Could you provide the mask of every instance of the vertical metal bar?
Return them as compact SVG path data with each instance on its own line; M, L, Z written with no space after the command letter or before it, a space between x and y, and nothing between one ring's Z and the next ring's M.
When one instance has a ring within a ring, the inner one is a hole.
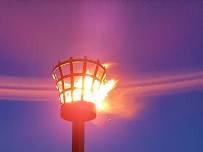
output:
M102 74L101 81L102 81L104 76L106 73L106 68L104 66L103 76Z
M82 88L81 92L82 90L81 95L81 99L83 102L84 98L84 92L85 86L84 88L85 83L84 85L85 81L86 72L87 62L87 58L85 55L84 60L83 68L82 77Z
M96 76L99 66L100 62L99 64L99 60L97 60L96 68L94 72L92 85L91 88L92 93L94 91L93 88L96 77Z
M84 129L85 129L84 125L85 125L83 121L75 121L73 122L72 123L72 152L84 152L84 136L85 132Z
M60 60L58 63L59 67L58 65L59 69L59 71L61 76L62 86L63 100L64 103L66 103L65 93L64 80L63 72L61 66L63 65L60 64Z
M106 73L106 70L104 66L104 70L101 78L100 79L100 84L99 88L100 88L103 82L104 77Z
M71 85L71 101L72 103L74 99L73 98L74 84L73 70L73 65L72 58L71 56L69 62L70 60L70 71Z

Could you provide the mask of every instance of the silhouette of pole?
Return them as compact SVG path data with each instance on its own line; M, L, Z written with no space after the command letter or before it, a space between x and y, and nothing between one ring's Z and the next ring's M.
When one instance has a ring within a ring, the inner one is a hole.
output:
M85 131L84 125L85 125L83 121L74 121L76 122L72 122L72 152L84 152L84 139L85 141L84 137Z

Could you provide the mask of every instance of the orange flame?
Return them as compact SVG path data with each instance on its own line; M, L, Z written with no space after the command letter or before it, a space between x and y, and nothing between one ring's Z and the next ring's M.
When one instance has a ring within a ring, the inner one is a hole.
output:
M73 94L73 101L76 102L81 100L81 96L83 95L83 100L86 101L95 103L96 107L98 111L105 111L105 100L108 94L116 85L116 80L113 79L109 80L105 80L105 79L101 82L97 81L99 80L94 80L94 83L92 87L93 79L93 78L89 76L85 76L84 79L84 88L82 91L82 83L83 81L81 76L79 79L74 79L74 87L77 89L74 89ZM71 102L72 100L70 90L69 92L65 94L66 102ZM66 82L64 82L64 87L66 88L70 88L71 84ZM61 94L60 99L63 104L63 94ZM61 88L60 86L59 89Z

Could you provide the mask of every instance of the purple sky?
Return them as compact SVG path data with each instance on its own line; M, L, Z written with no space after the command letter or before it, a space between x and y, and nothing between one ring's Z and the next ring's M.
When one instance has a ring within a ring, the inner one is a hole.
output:
M116 64L112 68L111 73L122 76L121 83L127 83L126 78L136 81L137 78L142 78L154 76L171 75L186 73L192 73L198 71L202 72L203 68L203 47L202 43L203 31L203 19L202 1L195 0L163 2L159 0L151 1L132 1L128 0L95 2L88 0L85 2L47 1L29 2L21 0L17 2L0 2L0 79L4 76L9 76L34 79L51 79L51 72L53 65L61 59L65 59L71 56L76 57L80 57L87 56L91 58L99 59L103 62L111 62ZM199 87L175 92L169 90L169 94L161 94L136 97L132 102L138 102L143 108L132 119L122 119L111 116L104 116L105 123L100 126L95 125L90 122L87 126L87 139L86 150L89 152L105 152L103 151L132 152L138 151L141 152L169 152L173 151L184 152L201 152L203 149L203 122L202 118L203 112L203 89ZM0 151L11 152L15 151L20 152L24 151L31 152L42 152L46 151L53 152L70 150L70 124L61 120L58 112L59 108L57 97L51 102L28 102L12 100L0 100L0 118L1 122L0 127L1 132L0 139Z

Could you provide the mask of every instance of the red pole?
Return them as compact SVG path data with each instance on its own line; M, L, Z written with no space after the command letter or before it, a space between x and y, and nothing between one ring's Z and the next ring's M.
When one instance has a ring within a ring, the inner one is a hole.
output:
M83 121L73 121L72 124L72 152L84 152L84 125L85 125Z

